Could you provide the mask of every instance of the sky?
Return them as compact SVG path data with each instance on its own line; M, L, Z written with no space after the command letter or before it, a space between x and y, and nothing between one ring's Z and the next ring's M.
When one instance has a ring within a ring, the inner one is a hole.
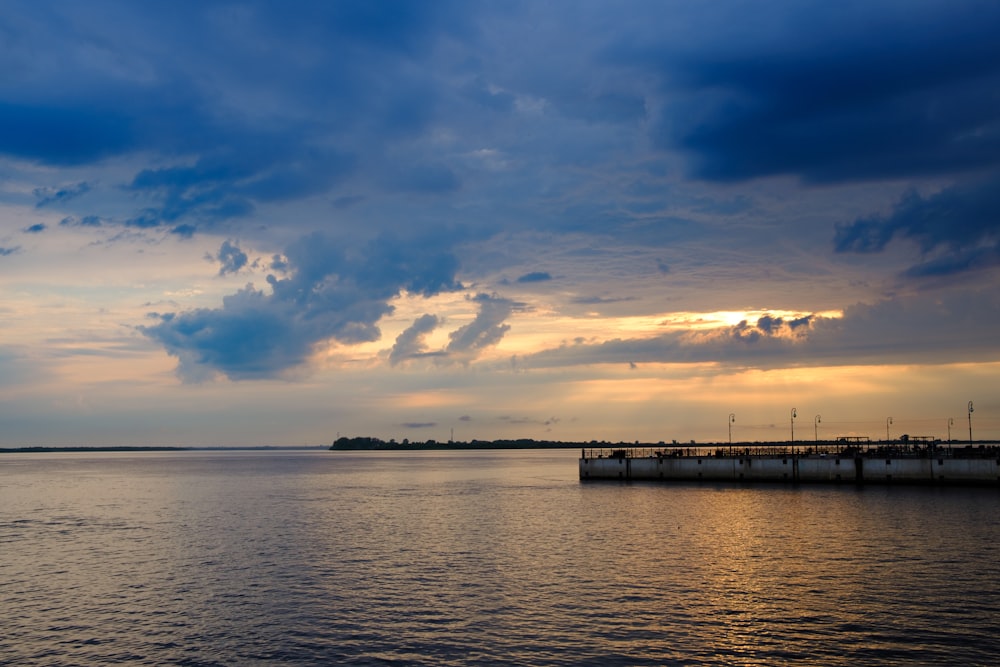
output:
M706 441L924 436L1000 439L1000 4L991 0L741 1L634 0L301 2L46 2L9 0L0 14L0 445L324 445L341 435L417 440Z

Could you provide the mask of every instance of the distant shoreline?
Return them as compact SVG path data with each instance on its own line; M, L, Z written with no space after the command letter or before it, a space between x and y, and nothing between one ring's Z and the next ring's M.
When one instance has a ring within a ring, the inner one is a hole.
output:
M9 453L24 453L121 452L162 452L185 451L273 451L324 450L329 448L325 445L283 446L234 446L230 447L222 446L96 446L32 446L0 448L0 454Z
M71 452L132 452L155 451L186 451L194 449L190 447L146 446L33 446L12 448L0 448L0 453L48 453Z

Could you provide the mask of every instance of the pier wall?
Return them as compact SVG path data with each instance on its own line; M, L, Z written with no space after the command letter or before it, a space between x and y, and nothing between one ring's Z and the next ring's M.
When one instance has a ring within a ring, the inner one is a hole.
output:
M961 459L953 458L912 458L834 457L778 455L774 456L672 457L615 457L581 458L579 462L580 480L638 480L782 482L953 484L985 484L1000 485L1000 461L996 458Z

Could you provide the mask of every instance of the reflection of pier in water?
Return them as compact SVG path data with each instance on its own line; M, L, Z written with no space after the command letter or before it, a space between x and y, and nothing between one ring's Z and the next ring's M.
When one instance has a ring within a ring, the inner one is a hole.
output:
M1000 441L986 441L971 443L944 442L936 439L908 437L893 441L873 442L863 437L844 437L834 441L769 443L744 443L680 446L583 448L579 464L580 480L632 480L757 482L892 483L947 485L1000 485Z

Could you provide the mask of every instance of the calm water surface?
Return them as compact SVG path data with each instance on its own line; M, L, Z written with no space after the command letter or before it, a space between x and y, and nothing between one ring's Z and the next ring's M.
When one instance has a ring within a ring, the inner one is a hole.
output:
M882 488L581 483L577 478L577 451L538 451L343 453L320 451L8 454L0 459L0 664L87 665L118 663L160 665L487 665L803 665L992 665L1000 662L1000 492L994 489Z

